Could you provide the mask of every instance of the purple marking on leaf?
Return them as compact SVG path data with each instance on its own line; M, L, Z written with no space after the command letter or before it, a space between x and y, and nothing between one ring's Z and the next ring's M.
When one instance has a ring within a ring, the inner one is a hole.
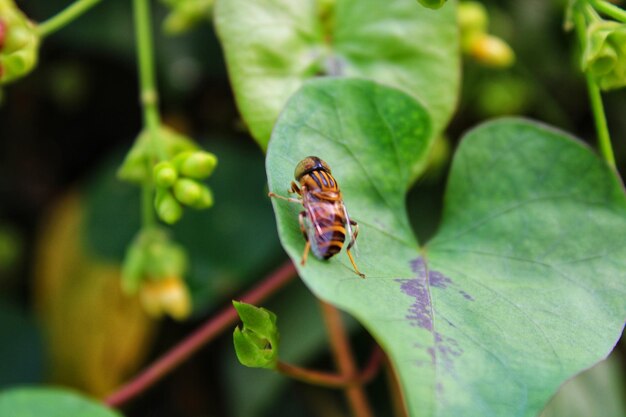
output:
M425 265L424 261L422 257L418 257L410 262L411 269L413 272L420 273L425 273Z
M430 295L426 286L425 285L425 279L419 278L415 279L397 279L396 281L401 283L401 288L402 292L414 298L415 302L411 306L408 313L405 317L409 320L412 326L418 326L432 332L432 315L430 307Z
M401 283L400 288L403 293L415 299L405 317L409 321L410 325L427 330L433 334L433 346L426 347L418 344L414 344L415 349L425 349L431 360L431 366L442 366L448 374L454 372L453 359L461 355L463 351L455 339L445 336L434 330L433 321L432 304L430 288L445 289L449 287L454 287L454 282L448 277L437 271L428 269L422 257L410 261L411 270L416 274L415 278L409 279L396 279L395 281ZM465 299L473 301L472 297L464 291L457 290ZM415 361L418 366L424 365L424 361ZM453 323L447 323L454 327Z
M427 349L427 353L430 355L431 359L431 363L434 364L436 363L436 357L435 348L433 347L428 347Z
M452 283L452 280L444 275L437 271L430 271L428 277L429 275L429 284L434 287L439 288L445 289L448 285Z

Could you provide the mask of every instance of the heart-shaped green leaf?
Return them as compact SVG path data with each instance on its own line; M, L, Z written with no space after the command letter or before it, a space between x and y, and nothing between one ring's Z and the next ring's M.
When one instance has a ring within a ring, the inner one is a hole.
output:
M15 417L31 417L35 416L56 417L121 417L121 415L107 408L93 400L82 396L72 391L58 388L41 388L30 387L26 388L18 388L0 393L0 416Z
M450 2L438 11L426 9L413 0L343 0L335 2L316 0L219 0L215 8L215 22L222 44L239 109L252 134L262 147L266 148L276 119L288 99L306 80L321 74L368 78L399 88L422 101L427 107L433 119L433 133L441 132L455 107L459 83L458 39L455 2Z
M403 200L409 181L409 166L424 161L428 135L427 120L421 106L400 92L365 81L335 79L310 82L292 97L276 126L266 159L270 190L285 195L297 161L312 153L327 161L342 188L347 210L360 225L358 266L368 277L363 280L355 274L343 252L326 262L310 257L305 267L298 266L301 277L316 295L350 312L369 329L391 357L402 383L411 416L535 416L564 380L606 356L619 338L626 314L626 199L620 180L589 149L562 133L528 121L508 119L486 124L466 135L454 159L446 196L443 222L433 241L420 249L408 225ZM273 201L282 244L294 261L299 261L305 244L296 219L301 207L281 200Z

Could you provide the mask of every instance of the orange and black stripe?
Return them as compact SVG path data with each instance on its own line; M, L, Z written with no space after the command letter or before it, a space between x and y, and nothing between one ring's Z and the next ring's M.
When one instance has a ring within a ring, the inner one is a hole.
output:
M337 192L339 191L336 180L334 178L331 174L321 169L319 169L310 172L303 176L300 182L305 184L309 190L313 191L317 190L322 191L328 191Z
M320 224L321 236L316 230L317 245L320 253L324 259L328 259L341 251L344 243L346 230L342 223L335 220L334 224L324 225Z
M337 209L343 206L341 201L331 200L325 200L316 196L315 200L309 202L309 209L316 220L316 226L314 236L318 254L326 260L341 251L346 237L346 233L345 224L346 220L342 209ZM316 169L304 174L300 181L308 191L324 191L338 193L339 189L336 181L332 175L323 169Z

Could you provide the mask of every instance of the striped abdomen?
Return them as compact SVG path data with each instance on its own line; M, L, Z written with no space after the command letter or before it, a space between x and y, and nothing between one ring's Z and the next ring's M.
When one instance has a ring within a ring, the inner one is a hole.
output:
M311 244L311 249L315 256L322 259L327 259L339 252L342 248L346 237L345 220L342 213L344 204L340 201L335 202L319 201L309 203L307 208L309 224L307 228L308 237Z
M345 210L337 184L330 173L321 170L317 170L306 174L301 180L303 192L303 203L307 213L306 219L307 233L313 254L320 259L327 259L339 252L342 248L346 238L346 231L345 227L346 219L344 214Z

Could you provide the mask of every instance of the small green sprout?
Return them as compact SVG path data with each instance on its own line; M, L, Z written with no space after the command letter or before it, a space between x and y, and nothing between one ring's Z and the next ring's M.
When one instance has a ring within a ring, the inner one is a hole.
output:
M244 366L260 368L275 369L278 361L278 354L279 334L276 323L276 315L271 311L241 302L233 301L233 304L243 323L243 328L235 328L233 338L236 353L239 360Z

